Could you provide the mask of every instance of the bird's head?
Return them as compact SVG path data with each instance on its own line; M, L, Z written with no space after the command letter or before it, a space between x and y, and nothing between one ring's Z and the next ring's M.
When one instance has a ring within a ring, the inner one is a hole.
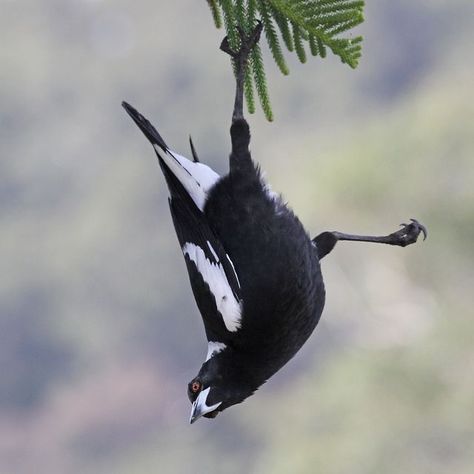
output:
M256 389L247 377L243 376L242 371L235 364L235 360L231 359L224 354L217 354L205 362L202 366L197 376L192 379L188 385L188 397L192 404L190 423L193 423L202 416L209 418L215 418L218 413L233 405L240 403L248 397L253 394Z

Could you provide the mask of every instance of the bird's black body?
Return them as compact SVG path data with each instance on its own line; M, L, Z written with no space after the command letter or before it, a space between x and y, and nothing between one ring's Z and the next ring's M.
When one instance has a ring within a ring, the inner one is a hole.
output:
M130 105L123 103L126 110L154 147L170 192L170 208L177 236L184 255L191 285L196 302L202 316L208 341L208 355L198 374L188 385L188 395L192 404L191 423L201 416L213 418L221 411L244 400L294 356L311 334L319 321L324 306L325 292L319 261L332 250L339 240L365 241L404 246L415 243L421 231L426 236L426 229L414 219L398 231L383 237L353 235L336 232L324 232L311 240L299 220L280 198L269 190L252 160L249 151L250 134L248 125L243 116L243 88L246 64L250 51L258 41L263 25L259 23L247 37L239 28L240 50L234 53L225 38L220 48L233 58L237 84L231 132L232 146L228 174L222 178L200 161L191 141L192 162L171 151L154 127Z
M241 328L234 334L221 335L234 347L237 354L245 358L248 369L259 385L281 368L299 349L310 335L318 322L324 305L324 287L316 249L299 220L278 196L270 194L245 147L234 147L239 151L230 156L230 173L221 179L211 191L205 207L205 214L209 224L215 231L234 264L241 284L243 307ZM232 126L231 133L234 140L247 140L248 128L246 121L239 121Z
M324 232L311 241L299 220L280 198L269 190L249 153L250 131L244 118L234 118L231 128L232 148L228 175L221 177L197 159L197 155L192 145L194 163L171 151L154 127L130 105L124 103L124 107L154 147L170 192L170 208L177 236L183 252L193 293L202 317L208 342L208 355L198 374L188 385L188 396L193 404L191 423L201 416L212 418L228 407L241 402L253 393L295 355L311 334L319 321L325 303L325 291L319 261L333 249L338 240L358 240L404 246L416 242L419 233L427 230L415 220L398 231L383 237L360 236L335 232Z
M211 418L227 407L244 400L294 356L311 334L318 322L324 305L325 294L316 244L311 240L299 220L280 198L269 190L252 160L248 148L250 137L248 125L244 118L234 121L231 128L233 147L230 159L230 171L226 176L218 178L208 190L201 210L186 185L187 173L180 180L170 167L170 156L174 156L153 126L131 106L125 103L124 107L155 147L170 191L170 208L177 235L184 254L193 292L203 319L208 341L220 348L208 357L195 380L199 383L198 394L207 387L211 387L205 401L205 407L220 406L203 414ZM222 295L206 271L221 269L219 276L230 291ZM239 308L239 317L225 316L228 311L224 300L233 298L235 302L232 308ZM190 399L196 398L191 389Z

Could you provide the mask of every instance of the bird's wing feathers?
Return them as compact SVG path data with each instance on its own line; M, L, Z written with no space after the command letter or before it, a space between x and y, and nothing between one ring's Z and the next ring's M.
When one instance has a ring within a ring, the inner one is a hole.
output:
M170 192L170 208L176 232L185 258L192 289L199 309L202 315L208 340L226 342L240 327L242 303L240 285L234 266L221 243L211 228L203 212L208 192L221 177L210 168L200 162L193 162L170 150L154 126L129 104L123 103L124 108L152 144L156 152Z
M192 289L199 309L202 315L208 340L226 342L233 332L237 331L240 327L242 302L240 285L236 272L232 263L221 243L209 226L204 215L200 212L189 198L178 198L175 194L170 200L170 208L177 235L185 258Z
M168 149L164 149L157 145L153 145L159 157L183 186L188 194L201 212L203 211L206 199L209 191L215 184L219 180L220 176L209 167L199 162L192 162L184 157Z

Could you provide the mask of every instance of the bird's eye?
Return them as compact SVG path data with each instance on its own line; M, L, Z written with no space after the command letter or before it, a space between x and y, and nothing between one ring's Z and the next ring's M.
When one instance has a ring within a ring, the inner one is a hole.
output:
M192 380L188 385L188 397L191 402L195 401L199 393L202 389L202 385L200 381L198 380Z

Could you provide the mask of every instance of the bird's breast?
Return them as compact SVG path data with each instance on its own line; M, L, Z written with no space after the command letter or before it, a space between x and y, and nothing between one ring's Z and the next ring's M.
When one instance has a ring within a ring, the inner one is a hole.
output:
M307 233L298 219L278 198L269 194L259 179L247 185L237 185L229 179L223 178L211 193L206 204L205 212L210 224L223 244L235 267L242 288L242 323L237 339L239 344L246 347L249 352L263 354L275 360L275 365L283 364L293 356L311 334L319 320L324 304L324 288L318 259Z

